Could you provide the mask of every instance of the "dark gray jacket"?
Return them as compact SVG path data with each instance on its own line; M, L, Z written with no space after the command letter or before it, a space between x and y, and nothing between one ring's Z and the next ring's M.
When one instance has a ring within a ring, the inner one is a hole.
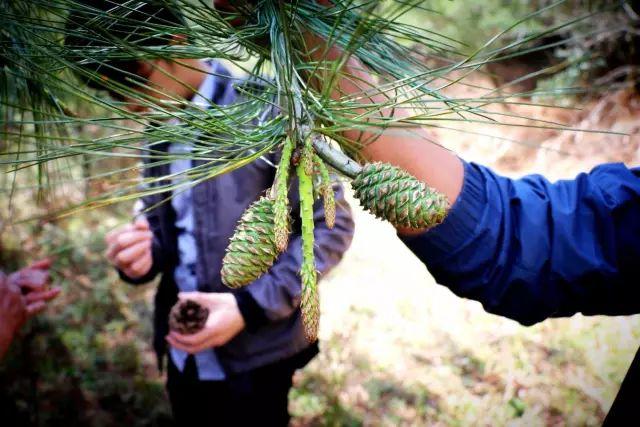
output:
M220 273L223 256L236 225L245 209L272 185L276 169L266 161L261 159L241 168L193 187L195 237L198 251L197 275L199 290L211 292L234 292L247 326L239 335L216 351L226 371L230 373L242 372L293 356L310 347L303 334L299 308L301 291L299 272L301 261L301 244L297 185L292 185L290 196L292 209L293 231L288 249L280 255L271 269L255 282L240 290L231 290L221 283ZM175 213L170 203L160 203L170 195L166 193L143 197L145 208L156 206L145 214L154 233L152 270L144 277L135 280L120 274L124 281L135 284L146 283L161 274L161 279L155 299L154 328L154 347L157 353L160 367L166 350L165 336L168 332L168 312L177 299L177 287L174 281L174 269L178 262L177 233L175 226ZM327 228L321 203L314 205L316 266L321 276L338 263L351 242L354 227L349 206L344 199L342 187L335 185L337 207L335 227L331 230ZM218 78L212 102L221 105L234 103L238 96L230 78ZM145 177L160 177L169 175L169 164L145 168ZM265 156L275 164L277 154ZM227 74L217 63L217 74Z

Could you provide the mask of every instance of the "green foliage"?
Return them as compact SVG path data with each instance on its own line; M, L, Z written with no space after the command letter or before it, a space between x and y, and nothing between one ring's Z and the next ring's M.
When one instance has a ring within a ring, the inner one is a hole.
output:
M44 166L61 158L87 165L111 157L147 160L142 169L176 159L178 155L155 150L139 151L140 145L166 141L190 144L190 157L203 163L185 172L181 185L192 185L247 164L266 153L280 148L287 134L310 147L309 134L322 134L337 141L345 152L355 158L360 146L371 141L346 141L341 132L347 129L376 133L387 128L440 127L463 120L501 125L510 124L510 118L487 107L491 104L509 101L501 97L453 97L445 94L448 85L465 84L463 76L493 62L525 54L532 43L573 23L543 20L563 5L548 6L543 12L526 14L534 9L525 2L492 3L481 7L461 2L370 2L334 1L335 7L327 9L310 0L292 3L261 0L235 14L222 14L204 3L181 0L153 0L153 10L163 7L181 11L186 20L178 22L152 22L147 8L133 14L126 6L101 12L74 0L38 0L30 2L1 2L4 40L0 56L11 64L11 75L22 80L10 86L20 88L37 88L48 109L44 116L28 95L13 94L0 86L4 106L26 113L8 116L2 134L13 140L31 143L36 135L38 144L25 146L4 161L16 167L31 166L39 168L40 183L60 179ZM205 109L163 92L163 88L148 88L126 70L124 83L116 79L104 80L99 69L111 69L126 61L212 57L231 61L250 76L251 85L238 85L244 99L236 104ZM79 207L94 207L132 199L148 193L172 190L175 183L142 188L137 182L121 181L116 187L78 203ZM360 83L362 93L330 97L330 90L343 75L341 66L350 56L358 59L377 80L375 85ZM311 60L306 54L301 32L308 31L343 49L344 54L332 59ZM437 20L444 17L459 24L473 44L457 42L455 32ZM77 82L81 80L103 84L121 100L109 99ZM100 127L107 132L96 138L88 138L72 129L88 125ZM414 109L415 113L398 120L384 111ZM97 106L85 116L76 110L78 100ZM129 112L125 107L130 103L152 108L152 112ZM189 44L169 43L172 34L183 34ZM226 22L238 16L246 24L236 29ZM144 89L167 100L160 102L139 90ZM463 23L466 18L474 21L473 35ZM273 106L279 107L281 115L264 115ZM445 65L430 66L431 58L443 60ZM121 170L102 173L101 178L117 175ZM310 83L319 80L326 83L321 89ZM441 15L429 10L443 7ZM167 119L180 119L180 126Z
M445 0L429 0L421 2L421 8L417 9L406 17L407 21L414 25L421 26L427 26L432 31L446 35L464 45L460 49L469 54L478 49L482 48L484 43L492 37L508 28L508 26L547 4L539 1L535 2L520 0L511 1L499 0L488 0L480 2L472 2ZM495 42L499 45L505 45L547 27L541 18L534 18L524 22L504 37ZM473 31L468 30L473 27Z
M470 2L443 0L422 1L423 8L406 16L407 21L415 25L426 25L435 32L445 34L463 44L459 51L469 54L483 47L483 43L505 30L513 23L528 15L532 16L491 43L494 49L514 45L521 54L505 60L503 65L508 66L509 61L529 65L532 74L548 68L540 80L537 92L541 94L553 93L559 89L580 87L592 92L609 89L607 83L623 81L625 77L637 81L637 73L635 69L640 62L638 50L638 7L632 1L580 0L555 1L551 0L523 1L488 0L481 2ZM594 85L593 80L616 69L620 68L612 80ZM494 73L489 66L487 72ZM552 95L545 98L557 98Z

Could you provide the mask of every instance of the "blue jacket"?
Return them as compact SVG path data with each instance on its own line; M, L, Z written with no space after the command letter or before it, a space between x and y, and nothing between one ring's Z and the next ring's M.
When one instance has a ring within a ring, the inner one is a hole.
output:
M288 249L281 254L268 272L245 288L231 290L222 284L220 274L224 254L237 223L245 209L264 194L273 183L279 154L271 153L265 157L233 171L198 184L192 190L194 209L195 237L198 255L196 273L199 290L210 292L233 292L247 327L228 343L216 350L219 359L228 374L243 372L306 352L310 347L304 335L299 309L301 289L299 272L301 263L301 243L297 185L292 182L289 194L291 203L292 233ZM178 289L174 281L174 270L178 262L177 235L175 224L175 212L170 203L162 203L171 194L161 193L143 197L144 208L151 208L146 215L154 235L152 248L153 266L145 277L133 279L120 273L123 280L135 284L146 283L161 274L161 278L155 299L154 322L154 345L160 364L167 349L165 339L168 329L168 315L171 307L176 302ZM351 242L354 226L350 209L344 198L341 186L336 184L336 218L334 228L330 230L325 223L322 203L317 201L314 206L316 267L320 277L338 263ZM219 78L212 94L204 94L215 104L228 105L239 101L239 95L233 83L239 83L217 62L214 71ZM169 177L169 163L157 162L144 169L145 178ZM168 143L153 146L154 150L167 150Z
M461 193L444 223L417 237L405 239L406 244L428 267L438 283L445 285L459 296L480 301L488 312L512 318L525 325L530 325L550 317L570 316L576 313L619 315L639 313L640 309L640 169L629 169L621 164L606 164L573 179L551 183L540 175L533 175L515 180L499 176L486 168L472 163L465 163L465 177Z

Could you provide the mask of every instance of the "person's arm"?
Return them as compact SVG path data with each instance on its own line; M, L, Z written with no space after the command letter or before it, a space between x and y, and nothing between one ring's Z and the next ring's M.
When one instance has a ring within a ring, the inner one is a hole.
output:
M26 304L18 286L9 282L4 274L0 271L0 361L8 350L14 337L27 318L27 313Z
M362 148L362 155L370 161L388 162L402 168L448 197L452 208L444 223L429 231L398 230L408 245L428 267L438 282L448 287L458 295L482 302L487 311L515 319L524 324L531 324L552 316L565 316L580 312L587 314L624 314L640 312L640 288L635 286L640 256L637 238L640 234L640 180L622 165L604 166L574 180L551 184L539 175L516 180L500 177L482 166L465 163L454 154L425 138L426 130L415 136L383 132L375 142ZM366 85L373 87L375 82L355 60L350 60L343 71L356 78L342 78L336 86L334 97L359 93ZM347 131L342 135L354 142L371 137L358 131ZM322 46L322 41L308 37L310 48ZM318 49L310 55L320 60L323 49ZM339 53L333 48L327 57L336 57Z
M603 165L572 180L551 183L541 176L534 175L517 180L502 177L479 165L465 164L464 187L448 216L442 224L418 236L405 238L406 244L428 267L438 283L443 284L460 296L480 301L487 311L514 319L527 326L550 317L569 316L576 313L621 315L640 312L640 288L636 284L640 266L640 244L640 172L628 169L622 164Z

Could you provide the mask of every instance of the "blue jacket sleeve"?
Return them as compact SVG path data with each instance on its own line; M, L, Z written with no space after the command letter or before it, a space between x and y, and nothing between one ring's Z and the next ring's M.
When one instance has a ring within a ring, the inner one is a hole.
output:
M620 315L640 312L640 286L636 283L640 270L640 171L627 169L623 164L600 165L588 174L581 174L573 180L551 183L541 176L533 175L517 180L502 177L479 165L466 163L463 190L446 220L439 226L417 237L404 240L407 246L426 264L438 283L445 285L459 296L480 301L487 311L514 319L525 325L530 325L550 317L570 316L576 313Z
M281 254L268 272L245 288L264 311L266 318L270 321L277 321L289 317L299 308L301 292L301 283L299 272L302 260L301 239L300 234L293 234L290 238L289 246L285 252ZM336 204L336 218L334 228L328 229L324 217L324 210L321 202L316 202L314 206L314 218L315 226L314 233L315 241L314 250L316 267L320 278L339 262L350 245L353 236L354 226L349 205L344 198L342 185L334 185ZM297 205L297 198L293 193L290 199L293 206ZM296 208L292 213L292 217L300 214Z

